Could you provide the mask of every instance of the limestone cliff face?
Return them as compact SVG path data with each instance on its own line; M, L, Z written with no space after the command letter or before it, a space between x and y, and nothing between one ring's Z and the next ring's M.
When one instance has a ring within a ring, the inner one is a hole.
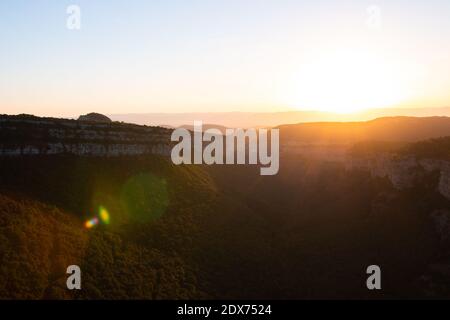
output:
M349 156L346 162L346 168L349 170L368 170L373 177L387 177L395 188L399 190L412 187L419 177L425 173L429 173L433 171L438 171L440 176L437 189L445 198L450 199L450 162L442 160L430 159L417 159L412 156L400 156L393 154L379 154L379 155L368 157L353 157Z
M109 157L118 156L153 154L169 156L171 148L170 137L171 131L164 128L141 126L119 123L105 123L83 122L72 120L45 118L41 118L29 116L0 116L0 155L7 156L34 155L72 154L84 156L105 156Z
M414 159L407 157L399 157L386 154L379 154L381 155L361 158L357 158L349 157L346 163L346 168L350 170L354 169L365 170L369 171L373 177L387 177L391 182L395 188L400 189L411 187L420 173L419 167L419 163Z
M293 141L288 141L281 145L281 154L296 155L317 161L334 162L344 164L347 170L361 170L370 172L371 176L376 177L385 177L389 179L394 187L399 190L411 187L425 174L435 171L440 175L439 182L436 188L445 198L450 199L450 161L435 159L418 159L413 156L408 156L385 152L381 152L373 154L356 156L351 152L351 144L335 144L305 143Z

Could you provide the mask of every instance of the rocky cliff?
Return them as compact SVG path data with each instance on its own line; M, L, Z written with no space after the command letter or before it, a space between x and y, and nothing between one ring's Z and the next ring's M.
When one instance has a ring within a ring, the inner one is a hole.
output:
M72 154L83 156L104 156L108 157L133 155L154 154L169 156L171 148L170 139L170 130L159 127L149 127L115 122L105 123L49 118L43 118L25 115L15 116L0 115L0 156Z
M419 159L413 156L403 156L395 154L385 153L364 157L355 157L349 156L345 164L348 170L368 170L373 177L385 177L389 179L394 187L399 190L412 187L420 177L427 173L430 173L434 171L439 173L439 182L436 187L440 194L450 200L450 162L445 160L431 159Z

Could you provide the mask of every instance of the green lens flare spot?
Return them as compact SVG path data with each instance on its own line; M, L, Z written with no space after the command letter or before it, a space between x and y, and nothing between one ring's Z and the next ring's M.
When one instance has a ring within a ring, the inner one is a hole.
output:
M122 190L121 197L121 204L130 221L147 222L157 219L163 215L167 208L169 201L169 199L166 180L149 173L141 173L130 178L125 184Z
M99 216L102 222L103 223L107 225L110 224L110 217L109 213L105 207L101 206L100 205L99 212Z

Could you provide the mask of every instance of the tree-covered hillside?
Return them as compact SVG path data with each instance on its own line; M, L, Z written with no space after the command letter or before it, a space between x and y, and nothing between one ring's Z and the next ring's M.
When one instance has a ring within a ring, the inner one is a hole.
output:
M255 166L174 166L169 159L151 156L112 158L50 157L0 158L0 298L116 299L215 298L346 298L449 297L450 282L441 268L436 274L434 265L448 266L446 253L449 244L439 238L429 214L435 210L450 208L448 201L438 194L434 188L437 177L432 174L424 176L420 184L411 189L400 191L394 189L386 179L375 179L362 172L350 172L338 165L320 164L295 157L282 158L278 176L262 177ZM383 271L383 289L380 293L366 290L366 266L379 264ZM68 291L65 286L67 265L78 264L82 270L82 291ZM110 219L91 228L85 228L85 222L99 215L102 209L107 211Z

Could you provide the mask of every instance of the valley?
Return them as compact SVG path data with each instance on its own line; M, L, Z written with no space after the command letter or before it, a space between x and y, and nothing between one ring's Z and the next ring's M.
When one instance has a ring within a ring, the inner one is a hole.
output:
M354 142L339 162L328 156L310 156L306 153L281 152L279 174L272 176L260 176L258 167L250 165L174 165L165 154L86 155L73 153L0 156L0 297L4 299L232 299L279 299L350 298L377 299L450 297L450 241L450 201L448 197L448 137L414 142ZM65 267L77 264L83 271L83 290L65 290ZM366 287L366 268L374 263L383 269L383 291L369 291ZM96 215L100 207L109 212L110 223L87 229L84 222ZM281 142L288 136L286 131L280 130Z

